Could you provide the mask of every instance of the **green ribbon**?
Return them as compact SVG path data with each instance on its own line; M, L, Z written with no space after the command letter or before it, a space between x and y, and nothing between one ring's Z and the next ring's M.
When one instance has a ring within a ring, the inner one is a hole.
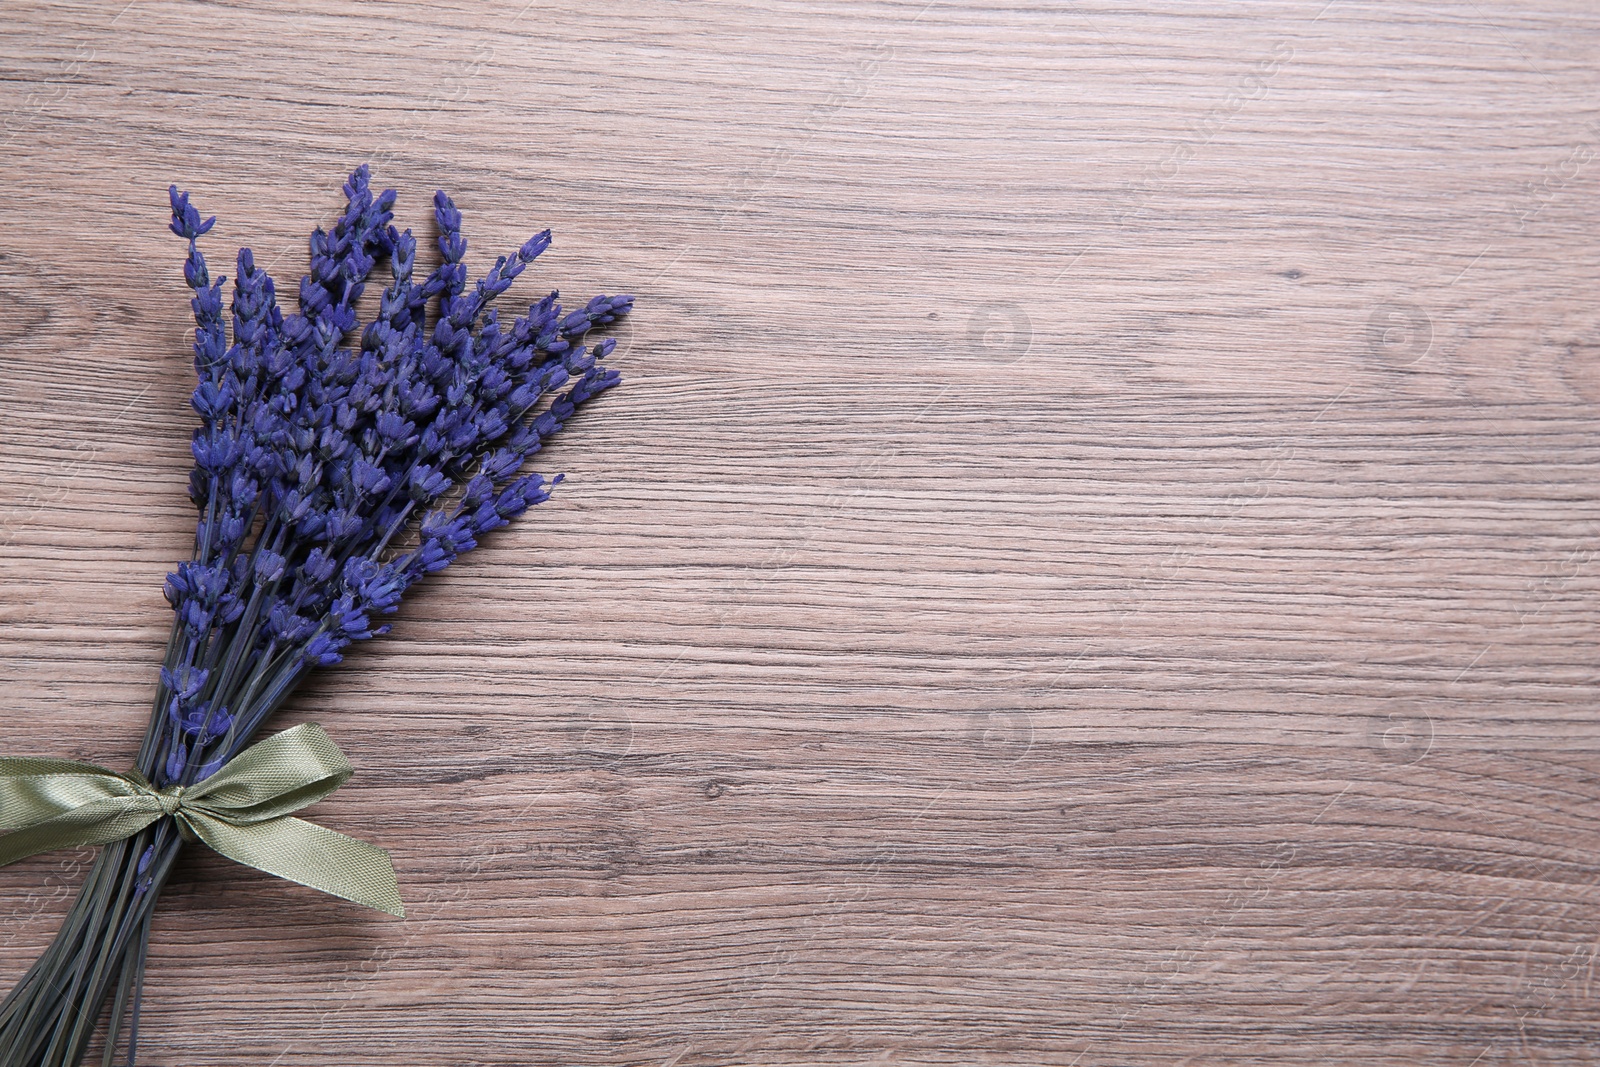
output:
M351 764L321 726L306 722L249 747L207 779L195 785L156 788L138 772L118 773L89 763L44 758L0 758L0 829L13 831L0 837L0 867L48 850L105 844L131 836L165 816L175 818L186 840L197 838L228 858L276 876L403 918L404 912L391 859L385 850L290 815L337 790L354 772Z

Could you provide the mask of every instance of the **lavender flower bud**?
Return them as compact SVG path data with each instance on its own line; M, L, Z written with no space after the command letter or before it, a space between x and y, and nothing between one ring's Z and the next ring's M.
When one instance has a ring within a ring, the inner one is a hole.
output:
M467 244L459 231L462 219L461 214L447 194L440 190L435 193L435 218L440 231L438 242L441 254L448 264L458 263L464 254Z
M240 443L236 436L227 430L217 428L210 431L196 430L192 441L191 450L198 467L209 473L216 474L226 470L236 463L241 453Z
M235 399L233 395L224 385L207 381L200 384L195 390L191 400L192 406L204 420L213 421L231 409Z
M431 573L444 569L455 558L455 554L451 552L438 540L429 540L422 543L407 562L422 573Z
M181 776L186 765L188 756L188 750L184 742L179 741L173 747L167 758L164 768L166 780L170 783L178 780Z
M327 619L345 641L358 640L370 636L370 623L363 604L358 603L355 597L348 593L339 596L329 610Z
M384 492L391 486L391 480L382 468L370 462L364 457L358 457L353 465L351 473L356 486L364 493L375 496Z
M420 503L425 503L435 498L446 490L452 483L443 473L427 464L419 464L411 470L408 482L408 491L412 499Z
M460 506L465 510L473 509L488 500L493 490L493 481L484 474L480 473L472 478L467 484Z
M472 512L472 522L475 533L480 534L487 532L507 524L507 520L500 516L494 505L494 501L486 501Z
M185 628L193 635L202 635L210 630L214 613L199 602L191 600L185 603L180 613L180 617Z
M339 663L343 658L339 651L344 644L328 633L323 632L315 635L308 641L301 655L302 660L309 664L320 666L328 666Z
M525 263L530 263L550 246L552 242L552 231L546 229L533 237L523 245L518 254L519 258Z
M504 520L514 518L526 511L529 507L543 502L549 498L550 493L549 484L541 476L534 474L518 479L506 487L496 498L493 505L497 514Z
M316 629L316 620L297 613L293 605L280 601L269 608L266 632L271 638L285 645L293 646L307 639Z
M325 534L329 540L337 542L350 538L357 533L366 525L359 513L349 509L338 509L327 513L324 523Z
M501 449L490 454L483 459L480 465L480 472L486 477L497 483L511 476L522 464L524 457L521 453L510 449Z
M225 735L231 727L233 722L233 717L226 707L218 707L204 720L204 724L201 734L200 744L205 744L208 740Z
M283 576L286 564L285 558L281 555L266 549L259 549L254 562L254 574L258 583L267 584L276 582Z
M415 424L390 411L383 411L378 414L375 425L378 433L388 447L393 447L406 441L415 428Z
M324 583L335 573L337 563L321 546L311 550L300 566L301 579L317 586Z
M187 665L181 665L175 669L162 668L160 672L161 683L176 700L186 702L192 699L202 691L209 677L209 672L204 669Z
M198 210L189 205L189 192L179 193L174 184L168 188L172 213L171 230L178 236L192 240L208 232L216 222L215 216L201 222Z

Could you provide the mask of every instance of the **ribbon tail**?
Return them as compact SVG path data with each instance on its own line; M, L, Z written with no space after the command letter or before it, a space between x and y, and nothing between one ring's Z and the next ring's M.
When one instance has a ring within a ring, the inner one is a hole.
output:
M133 835L159 819L163 815L160 803L153 798L137 797L110 797L54 813L0 837L0 867L48 851L86 846L104 845Z
M392 862L387 851L300 818L283 816L259 822L235 824L191 808L178 814L199 838L216 851L237 862L302 885L402 918L405 914Z

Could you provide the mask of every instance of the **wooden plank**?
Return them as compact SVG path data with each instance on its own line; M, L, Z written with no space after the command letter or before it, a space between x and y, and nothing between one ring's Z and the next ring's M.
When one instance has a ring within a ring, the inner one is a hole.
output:
M394 632L306 688L280 722L324 721L360 768L318 818L392 849L412 917L389 922L203 854L187 857L160 911L142 1032L148 1064L807 1064L1592 1063L1595 1048L1600 727L1596 698L1600 246L1593 239L1600 22L1590 4L1272 2L1235 8L935 3L203 5L140 0L122 5L17 3L0 12L5 198L0 256L0 750L125 762L138 745L168 620L160 576L188 551L186 293L163 202L172 181L220 219L208 246L216 272L244 242L292 293L310 225L332 217L344 173L366 159L421 233L434 187L458 196L477 270L547 224L557 243L518 291L635 291L640 304L614 359L628 381L574 424L541 466L570 476L555 498L409 601ZM0 983L9 983L49 938L88 855L69 852L0 870Z

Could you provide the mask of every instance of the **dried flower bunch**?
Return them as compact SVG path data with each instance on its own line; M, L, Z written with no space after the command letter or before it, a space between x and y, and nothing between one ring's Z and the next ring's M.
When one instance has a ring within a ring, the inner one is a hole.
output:
M441 264L417 282L415 237L391 225L394 190L373 194L364 165L344 185L348 206L330 232L312 232L309 273L300 280L297 314L281 314L272 279L241 248L230 303L232 341L224 316L223 278L212 281L197 241L213 226L173 187L171 230L190 243L184 273L193 295L196 429L189 492L199 512L193 557L167 578L166 595L176 613L137 770L154 787L189 786L207 779L237 756L312 670L339 662L347 645L388 631L376 618L394 612L407 590L549 495L553 482L521 468L580 406L619 380L602 362L615 341L585 342L631 309L630 296L600 296L565 314L552 291L506 325L491 304L551 242L545 230L468 287L460 213L442 190L433 199ZM80 1062L106 1001L111 1002L106 1064L126 1029L126 1062L132 1064L152 907L184 841L171 816L103 848L57 938L0 1006L0 1067L52 1067ZM386 261L390 277L372 320L359 329L356 306L371 270Z

